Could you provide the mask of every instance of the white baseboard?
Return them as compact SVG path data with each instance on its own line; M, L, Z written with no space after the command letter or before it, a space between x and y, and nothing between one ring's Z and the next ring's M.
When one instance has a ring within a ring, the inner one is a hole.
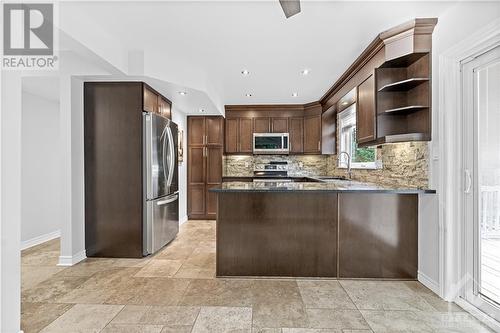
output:
M477 319L489 327L496 332L500 332L500 323L471 304L461 297L457 297L459 298L455 299L455 303L458 305Z
M419 271L417 273L417 277L418 281L435 293L440 296L441 296L440 293L439 283L435 281L423 273Z
M26 249L46 242L56 238L59 238L61 234L61 230L56 230L56 231L49 233L36 237L23 241L21 241L21 250L25 250Z
M181 225L186 222L188 221L188 216L186 215L182 217L181 217L179 221L179 225Z
M58 266L72 266L85 259L86 259L86 251L84 250L72 256L61 256L59 257L59 261Z

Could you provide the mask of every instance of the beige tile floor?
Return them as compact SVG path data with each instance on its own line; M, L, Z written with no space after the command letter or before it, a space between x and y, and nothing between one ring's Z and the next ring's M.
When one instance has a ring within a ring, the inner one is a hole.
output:
M215 223L211 221L191 221L182 225L177 239L153 257L141 259L88 259L72 267L64 268L56 266L59 250L59 240L54 240L22 252L22 329L26 332L103 332L158 333L211 332L322 333L373 332L491 332L487 328L455 305L444 302L418 282L309 279L215 279Z

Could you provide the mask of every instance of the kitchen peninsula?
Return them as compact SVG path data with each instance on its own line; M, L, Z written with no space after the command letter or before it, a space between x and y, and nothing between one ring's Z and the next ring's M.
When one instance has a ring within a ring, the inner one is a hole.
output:
M418 260L418 212L419 194L435 192L430 190L406 189L379 186L347 180L322 181L317 178L316 182L224 182L220 188L211 189L218 195L217 226L217 276L270 276L416 279Z

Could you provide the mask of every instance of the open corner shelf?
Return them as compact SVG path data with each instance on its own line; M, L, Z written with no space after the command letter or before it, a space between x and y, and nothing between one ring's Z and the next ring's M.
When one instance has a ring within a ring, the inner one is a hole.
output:
M388 60L383 63L380 67L383 68L396 68L407 67L418 60L429 53L425 52L421 52L419 53L412 53L393 59Z
M409 113L418 111L429 108L428 106L420 105L409 105L411 106L407 106L389 109L386 110L382 112L384 113L389 114L398 114Z
M429 78L409 78L411 79L407 79L388 84L385 85L378 90L380 92L403 91L406 91L415 87L425 82L429 82Z

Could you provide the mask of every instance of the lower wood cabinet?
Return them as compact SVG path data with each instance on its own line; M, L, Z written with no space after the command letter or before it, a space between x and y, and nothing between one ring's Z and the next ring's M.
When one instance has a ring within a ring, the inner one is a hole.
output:
M188 214L189 219L214 219L216 216L216 211L217 197L208 189L218 186L222 183L222 160L223 150L222 139L224 135L223 117L188 117Z

